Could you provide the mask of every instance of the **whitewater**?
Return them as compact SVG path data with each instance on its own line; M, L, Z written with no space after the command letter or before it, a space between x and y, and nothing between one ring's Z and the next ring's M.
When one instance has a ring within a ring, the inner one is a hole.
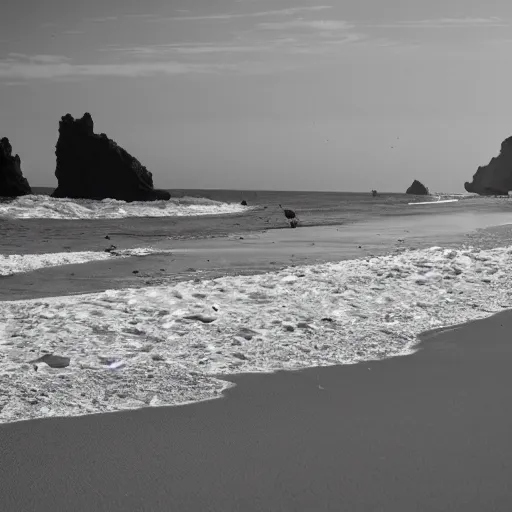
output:
M22 254L4 255L0 254L0 276L11 276L20 273L30 272L38 269L75 264L82 264L91 262L108 260L114 258L141 257L153 254L162 254L169 253L172 251L147 247L149 248L117 249L110 251L88 251L64 252L40 254Z
M454 249L433 247L428 249L406 250L387 256L287 268L281 271L247 276L228 276L210 280L185 281L175 284L44 299L0 302L0 384L4 391L0 399L0 423L51 416L71 416L152 406L175 405L219 397L228 385L221 375L251 372L269 372L341 364L351 364L410 354L417 349L418 335L425 331L483 318L512 306L512 247L485 249L470 247ZM69 367L57 370L33 361L46 353L51 353L72 358Z
M119 219L133 217L174 217L231 214L245 212L248 208L236 203L230 203L195 197L172 198L167 201L141 202L127 202L111 199L107 199L99 201L84 199L53 198L47 195L26 195L12 200L0 202L0 218L22 219Z

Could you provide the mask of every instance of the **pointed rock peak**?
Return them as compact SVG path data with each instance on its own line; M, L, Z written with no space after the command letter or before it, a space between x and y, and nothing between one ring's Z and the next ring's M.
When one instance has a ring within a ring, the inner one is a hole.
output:
M55 174L58 180L58 186L52 195L58 197L80 198L101 200L108 198L127 201L140 201L167 200L171 197L168 191L154 190L152 173L135 158L106 135L94 133L94 123L90 113L86 113L76 121L69 113L62 117L59 126L59 138L56 146L57 166Z
M411 186L407 189L406 194L417 195L429 195L429 191L427 187L423 185L420 181L416 180L414 180Z
M0 138L0 196L9 197L15 197L32 193L30 185L22 173L20 159L18 155L12 156L12 147L7 137Z

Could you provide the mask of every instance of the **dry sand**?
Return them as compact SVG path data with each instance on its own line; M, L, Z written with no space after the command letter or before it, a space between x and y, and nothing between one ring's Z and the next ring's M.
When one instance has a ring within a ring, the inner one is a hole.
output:
M394 512L437 511L484 512L512 510L511 414L512 312L439 333L426 334L420 349L415 355L371 363L264 375L244 375L232 379L238 385L228 390L224 399L183 406L71 418L37 420L0 426L0 503L5 511L125 511L212 511L281 511L375 511Z

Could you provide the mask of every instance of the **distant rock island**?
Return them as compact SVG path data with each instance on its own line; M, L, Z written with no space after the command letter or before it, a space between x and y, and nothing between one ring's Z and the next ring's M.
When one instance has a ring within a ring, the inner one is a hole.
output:
M95 135L93 119L89 113L85 113L81 119L75 119L69 114L63 116L59 124L59 136L56 148L57 165L55 175L58 181L58 186L51 196L58 198L82 198L100 200L108 198L127 201L150 201L171 199L168 191L154 189L152 175L140 162L103 133Z
M8 139L4 137L0 141L0 196L9 197L15 197L32 193L31 188L26 178L23 176L21 168L21 161L19 155L12 156L12 147Z
M429 195L429 191L427 187L425 187L422 183L417 180L414 180L411 186L407 189L406 194L415 195Z
M499 156L491 159L488 165L479 167L473 177L473 182L465 182L464 186L467 192L474 193L481 195L508 195L508 191L512 189L512 136L502 142Z

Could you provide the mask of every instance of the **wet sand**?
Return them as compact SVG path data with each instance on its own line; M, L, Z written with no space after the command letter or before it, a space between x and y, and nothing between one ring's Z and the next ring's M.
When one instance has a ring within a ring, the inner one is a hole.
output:
M324 226L232 232L227 235L193 239L173 239L163 233L142 233L133 228L131 233L108 231L111 240L104 239L105 231L93 222L86 238L80 235L80 229L73 225L74 232L65 241L59 237L51 237L45 246L48 252L93 250L101 251L113 244L119 249L130 249L136 247L151 247L170 252L141 257L119 258L114 256L108 260L82 264L59 266L0 278L0 300L14 300L104 291L110 289L166 284L182 280L214 278L230 274L247 274L271 271L294 265L312 264L388 254L398 250L430 247L434 245L455 247L470 242L472 236L492 238L493 234L498 233L488 245L506 244L510 238L510 227L474 231L498 222L503 216L435 215L421 221L421 227L415 217L396 218L390 225L389 220L377 220L342 226Z
M44 511L213 511L352 511L414 512L419 511L503 511L512 509L512 472L511 449L512 416L510 412L512 348L512 312L507 312L448 331L426 334L418 352L410 356L364 364L271 374L242 375L232 379L238 385L228 390L223 399L171 408L158 408L73 418L35 420L0 426L0 501L3 510Z

